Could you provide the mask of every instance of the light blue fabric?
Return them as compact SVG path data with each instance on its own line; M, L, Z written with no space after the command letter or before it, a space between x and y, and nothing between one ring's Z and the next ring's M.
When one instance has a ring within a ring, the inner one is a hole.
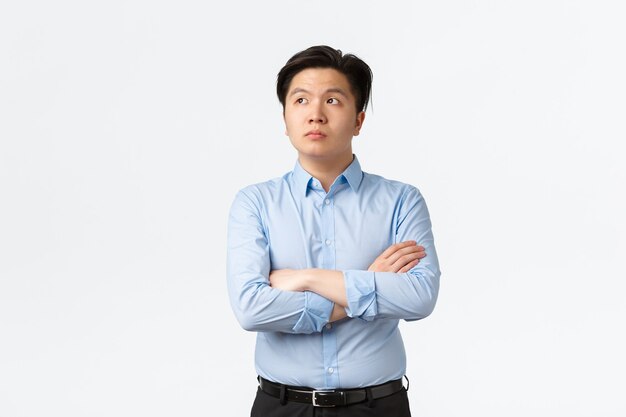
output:
M415 187L363 172L355 155L353 163L334 181L327 194L319 182L304 170L297 161L293 171L279 178L246 187L238 192L231 207L229 219L227 268L229 296L234 313L244 329L258 332L256 348L256 371L264 378L285 384L318 388L353 388L378 384L403 377L406 366L404 347L398 326L399 318L409 321L424 318L432 312L438 295L440 271L427 207L421 194ZM270 287L268 277L271 269L294 269L317 268L343 271L348 301L348 318L329 324L333 302L313 292L287 292ZM389 245L413 239L425 248L427 256L408 273L374 273L366 270Z

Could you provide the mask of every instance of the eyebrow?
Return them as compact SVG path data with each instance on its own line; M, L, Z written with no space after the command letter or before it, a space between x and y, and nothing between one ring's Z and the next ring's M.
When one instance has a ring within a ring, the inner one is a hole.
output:
M334 87L327 89L324 93L324 94L331 93L337 93L344 96L344 97L348 97L348 96L344 90L340 88ZM305 93L309 94L311 93L307 90L302 88L297 87L293 89L289 95L292 96L299 93Z

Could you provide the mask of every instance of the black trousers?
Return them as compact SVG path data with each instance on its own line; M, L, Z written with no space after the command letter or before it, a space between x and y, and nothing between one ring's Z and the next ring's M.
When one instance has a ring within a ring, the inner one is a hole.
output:
M374 400L372 403L364 402L346 406L336 407L315 407L311 404L307 404L295 402L288 402L282 406L279 399L265 393L259 387L251 412L251 417L410 417L410 411L406 388L390 396Z

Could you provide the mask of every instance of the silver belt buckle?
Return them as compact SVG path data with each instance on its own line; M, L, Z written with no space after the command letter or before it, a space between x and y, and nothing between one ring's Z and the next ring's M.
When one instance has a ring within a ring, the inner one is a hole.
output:
M334 390L313 390L312 393L312 405L315 407L335 407L335 405L326 405L318 404L317 401L316 394L319 393L332 393L336 391Z

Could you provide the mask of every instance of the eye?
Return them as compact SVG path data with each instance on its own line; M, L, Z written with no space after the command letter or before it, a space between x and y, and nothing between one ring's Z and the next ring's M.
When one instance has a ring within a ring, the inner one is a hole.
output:
M329 98L327 101L328 104L339 104L339 100L335 98Z
M309 101L305 98L301 98L303 97L296 99L296 103L301 104L305 104Z

